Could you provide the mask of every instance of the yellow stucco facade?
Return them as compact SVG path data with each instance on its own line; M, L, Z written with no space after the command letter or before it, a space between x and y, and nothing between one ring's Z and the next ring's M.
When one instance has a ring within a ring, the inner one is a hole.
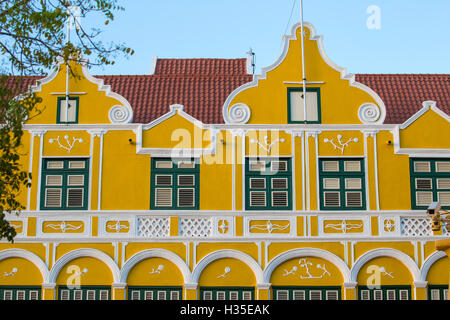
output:
M14 243L0 242L0 299L10 296L50 300L65 299L344 299L442 299L448 291L450 260L442 251L437 251L434 242L447 236L446 229L432 233L423 205L430 196L438 196L444 204L448 200L446 190L417 191L414 168L434 167L424 179L438 179L441 185L448 185L450 150L448 138L450 131L449 117L432 101L425 102L421 110L404 124L383 124L386 109L380 97L372 90L356 81L327 57L312 25L305 23L306 99L311 108L307 110L311 120L295 106L303 99L300 26L296 24L286 38L282 55L251 82L233 90L223 106L224 124L204 124L186 113L181 105L169 105L165 115L147 124L132 123L133 107L101 81L91 76L83 64L72 65L78 77L70 79L70 97L74 102L73 122L63 118L66 85L64 64L59 64L54 72L32 88L42 99L39 110L25 125L23 168L32 173L32 188L23 190L20 198L27 210L7 218L18 232Z

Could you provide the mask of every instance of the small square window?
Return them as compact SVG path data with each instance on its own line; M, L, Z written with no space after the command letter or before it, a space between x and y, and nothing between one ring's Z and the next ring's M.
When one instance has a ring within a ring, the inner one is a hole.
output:
M306 88L306 105L304 95L303 88L288 88L288 123L321 123L320 106L320 88ZM306 118L305 115L305 105L306 107Z
M69 97L68 99L65 97L58 97L57 122L58 123L71 123L73 124L78 123L79 103L79 98L77 97ZM67 100L68 102L68 108L67 105Z

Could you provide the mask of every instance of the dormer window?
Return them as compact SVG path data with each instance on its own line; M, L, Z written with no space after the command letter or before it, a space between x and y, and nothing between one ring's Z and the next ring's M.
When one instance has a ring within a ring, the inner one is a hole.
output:
M57 119L57 123L62 124L74 124L78 123L78 119L79 97L69 97L68 99L65 97L58 97ZM66 104L68 100L68 105Z
M288 123L321 123L320 104L320 88L306 88L306 118L305 114L304 95L303 88L288 88Z

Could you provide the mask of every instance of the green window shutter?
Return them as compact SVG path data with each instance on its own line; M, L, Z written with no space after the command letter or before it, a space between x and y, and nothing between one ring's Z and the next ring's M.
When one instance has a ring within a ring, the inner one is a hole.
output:
M348 158L344 159L327 159L319 159L319 179L320 201L320 206L321 210L366 210L364 160Z
M291 167L291 158L247 158L245 165L246 178L245 181L246 203L246 209L251 210L292 210L292 198L291 194L292 190L291 183L292 178Z
M375 288L371 288L367 286L358 286L358 299L361 300L411 300L411 286L382 286Z
M255 291L253 287L200 287L200 299L203 300L254 300L254 291Z
M150 208L158 210L176 209L183 210L199 210L199 162L193 159L180 159L158 158L153 158L151 164L151 199Z
M323 286L325 287L313 286L308 287L306 286L273 286L273 296L275 300L341 300L341 288L333 286Z
M0 286L0 300L41 300L41 288L39 287L15 286L13 287L6 286Z
M167 287L155 286L151 287L137 286L129 286L128 289L128 300L181 300L182 294L182 288L173 286L174 287Z
M110 300L111 288L107 286L81 286L78 288L69 288L65 286L60 286L58 289L58 296L59 300Z
M410 158L410 169L411 205L412 209L423 210L427 209L432 202L439 201L442 208L446 209L450 208L450 159L438 159L416 158Z
M40 206L42 210L87 210L89 185L89 159L51 159L45 158L43 160L41 184L41 204Z

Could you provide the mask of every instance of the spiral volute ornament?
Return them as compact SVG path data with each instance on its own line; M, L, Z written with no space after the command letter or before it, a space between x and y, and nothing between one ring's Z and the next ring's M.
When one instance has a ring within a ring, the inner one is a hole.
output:
M250 108L245 104L241 103L239 103L234 105L229 108L226 121L227 123L238 124L244 124L248 122L250 118L251 114Z
M124 106L116 105L111 108L109 112L109 118L111 122L112 123L116 124L121 123L127 123L131 122L133 114L131 109L129 108Z
M378 122L380 118L381 113L380 108L375 104L371 103L367 103L360 106L358 113L359 119L365 124L373 124Z

